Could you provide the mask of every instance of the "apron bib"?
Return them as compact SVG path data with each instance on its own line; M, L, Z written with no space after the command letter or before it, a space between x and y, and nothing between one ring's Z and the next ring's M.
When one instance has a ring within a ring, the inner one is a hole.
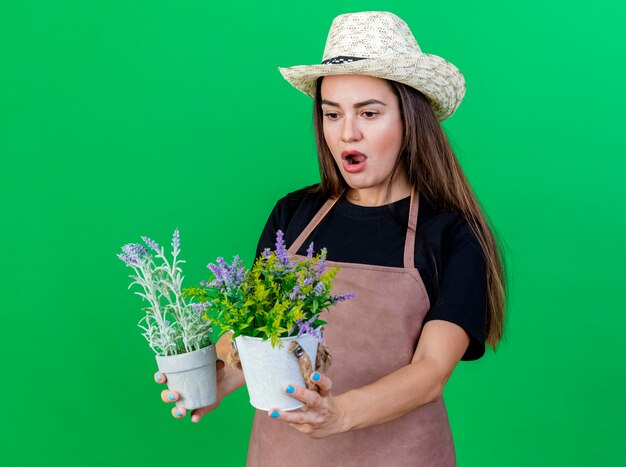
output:
M334 395L369 384L410 363L414 354L425 316L430 307L428 296L418 270L414 266L415 236L419 205L418 194L413 192L404 252L404 267L392 267L327 261L327 267L340 266L334 281L332 293L356 292L355 298L336 305L321 318L328 323L324 330L324 339L330 350L333 360L328 376L332 379ZM286 423L271 419L264 411L256 411L248 450L247 465L267 467L308 466L324 467L331 466L456 466L454 447L445 405L442 398L388 423L332 436L324 439L314 439L293 429ZM288 250L298 260L305 259L296 253L337 200L331 198L326 202Z

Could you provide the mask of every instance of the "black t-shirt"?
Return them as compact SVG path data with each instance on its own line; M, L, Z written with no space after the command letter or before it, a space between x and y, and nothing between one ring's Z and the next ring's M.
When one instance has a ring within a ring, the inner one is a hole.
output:
M422 197L419 203L415 250L415 265L421 276L430 300L431 306L425 318L425 322L438 319L454 323L462 327L470 337L470 344L462 359L473 360L480 358L485 350L486 296L486 265L482 251L464 216L458 213L434 207ZM316 253L324 246L328 251L328 260L342 262L398 267L403 267L403 256L410 204L410 196L385 206L367 207L352 204L343 196L322 220L297 253L305 256L310 242L314 242ZM325 202L326 198L308 187L289 194L278 201L271 213L258 243L257 256L266 248L274 249L277 230L282 230L287 248L292 244Z

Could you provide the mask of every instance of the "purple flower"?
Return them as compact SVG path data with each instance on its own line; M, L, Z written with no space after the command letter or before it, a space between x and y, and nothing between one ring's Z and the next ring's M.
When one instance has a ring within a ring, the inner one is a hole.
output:
M217 264L213 264L211 263L207 266L215 276L214 280L207 284L205 282L201 284L208 287L217 287L229 291L238 288L246 279L246 274L245 266L240 263L240 258L236 255L231 266L221 257L216 260Z
M314 248L314 244L315 243L311 242L307 250L307 260L311 260L313 256Z
M144 236L141 236L142 240L154 251L158 254L160 254L160 247L156 242L152 240L148 237Z
M310 286L313 282L313 278L311 277L307 277L304 281L303 285L306 286Z
M180 246L180 237L179 230L180 229L176 228L173 235L172 245L175 251L178 251Z
M265 248L262 253L262 255L265 259L269 259L271 255L271 250L269 248Z
M349 293L344 293L337 296L333 297L333 299L336 303L344 301L349 300L355 297L356 293L355 292L351 292Z
M293 290L290 294L289 297L291 300L295 300L296 296L298 296L298 295L300 291L300 286L298 285L296 285Z
M142 245L138 244L127 244L122 247L122 253L117 255L120 260L121 260L129 266L135 267L140 266L144 263L143 258L148 255L147 250Z
M211 305L207 302L203 303L191 303L191 307L193 310L197 315L200 315Z
M326 265L327 250L324 246L321 251L321 257L317 272L317 276L320 277L323 273L325 269Z
M290 262L288 253L285 248L284 239L284 235L282 231L278 229L277 234L277 240L275 245L276 247L275 252L278 259L284 266L288 266Z
M324 293L325 289L325 284L322 282L318 282L315 287L313 293L314 291L314 294L319 296L320 295Z
M297 337L300 337L305 334L311 335L317 339L319 343L323 343L323 337L321 333L320 329L313 329L312 324L317 320L317 314L310 319L306 321L300 319L296 321L296 325L297 325L299 329Z
M210 263L206 267L216 276L216 280L219 282L223 281L222 276L222 268L216 264ZM220 263L220 260L223 261L223 258L219 257L218 256L217 262Z

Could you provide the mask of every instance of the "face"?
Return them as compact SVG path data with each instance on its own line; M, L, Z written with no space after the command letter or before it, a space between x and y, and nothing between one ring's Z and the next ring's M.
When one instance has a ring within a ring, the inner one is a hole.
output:
M366 194L371 198L386 192L394 167L399 156L403 135L403 125L398 100L387 82L378 78L360 75L337 75L323 77L321 90L323 121L323 131L326 142L343 177L352 190ZM399 167L391 185L406 183L403 167Z

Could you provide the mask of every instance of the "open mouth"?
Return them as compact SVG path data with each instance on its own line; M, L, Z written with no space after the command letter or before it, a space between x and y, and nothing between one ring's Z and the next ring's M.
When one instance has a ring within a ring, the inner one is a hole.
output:
M357 165L363 163L367 158L365 155L357 151L351 150L342 152L342 159L349 165Z
M367 158L363 155L359 155L351 154L346 157L346 161L347 161L349 165L354 165L359 164L365 161L366 159Z
M351 173L357 173L365 170L366 165L367 161L367 156L355 150L347 150L342 152L341 156L342 158L344 171Z

